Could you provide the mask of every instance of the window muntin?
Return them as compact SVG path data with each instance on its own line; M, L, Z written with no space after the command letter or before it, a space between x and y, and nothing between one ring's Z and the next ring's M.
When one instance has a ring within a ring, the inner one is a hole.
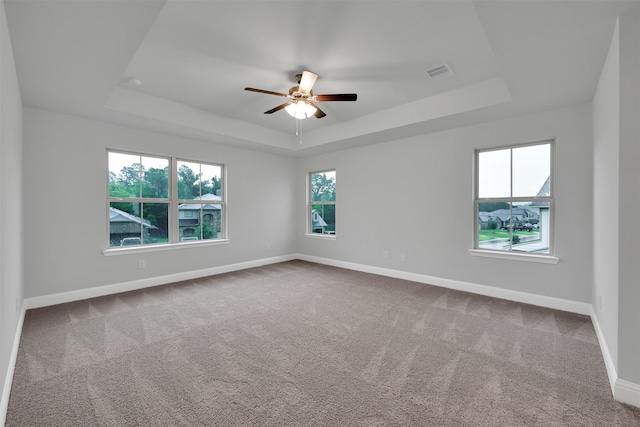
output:
M475 219L474 248L479 249L525 253L552 254L552 235L551 231L553 203L552 192L552 142L546 142L479 151L476 152L476 194L474 203Z
M222 216L223 212L222 195L222 165L178 160L177 165L178 209L178 236L180 241L207 240L218 239L222 237Z
M169 185L168 181L170 158L109 151L108 158L109 195L108 199L109 235L109 246L131 246L167 243L169 232L168 226L169 206Z
M224 201L222 195L224 165L189 161L143 154L108 151L108 195L107 199L109 223L109 247L146 245L151 244L176 243L184 241L222 239L224 232Z
M308 232L312 234L335 235L336 231L336 170L327 170L309 173L308 218Z

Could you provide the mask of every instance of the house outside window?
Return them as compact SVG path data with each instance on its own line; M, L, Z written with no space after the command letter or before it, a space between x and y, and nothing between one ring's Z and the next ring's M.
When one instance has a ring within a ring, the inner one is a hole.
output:
M541 254L552 254L552 214L553 204L552 189L553 141L536 143L476 151L475 162L475 196L474 205L475 217L474 248L483 250Z
M204 163L182 160L177 160L177 189L179 202L178 213L178 234L180 241L193 240L207 240L218 239L222 237L222 215L223 211L222 192L222 165Z
M313 172L309 173L308 218L308 232L312 234L335 235L336 231L336 170L327 170L325 171Z
M183 160L170 157L164 157L135 153L108 151L108 195L107 199L109 223L109 247L175 243L186 241L222 239L224 234L223 165Z
M108 152L108 203L109 231L109 246L128 246L167 243L169 234L169 212L170 206L169 183L169 174L170 158L160 157L139 154Z

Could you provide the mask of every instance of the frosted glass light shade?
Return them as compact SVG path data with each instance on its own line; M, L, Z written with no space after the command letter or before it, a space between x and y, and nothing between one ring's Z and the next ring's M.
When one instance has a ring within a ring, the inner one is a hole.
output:
M316 113L317 108L310 104L306 102L302 101L297 101L292 103L285 108L289 115L297 119L304 119L310 117Z

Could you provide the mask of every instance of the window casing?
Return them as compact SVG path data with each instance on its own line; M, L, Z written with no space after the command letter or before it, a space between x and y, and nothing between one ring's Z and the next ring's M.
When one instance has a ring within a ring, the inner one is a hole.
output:
M160 245L187 241L225 239L224 165L191 161L168 157L108 150L107 155L108 163L107 216L109 221L108 230L108 247Z
M336 172L334 168L333 170L310 172L308 176L309 187L308 185L307 233L314 235L334 236L336 232Z
M474 249L522 254L553 255L553 182L554 144L552 140L534 143L476 151L475 156L474 232Z

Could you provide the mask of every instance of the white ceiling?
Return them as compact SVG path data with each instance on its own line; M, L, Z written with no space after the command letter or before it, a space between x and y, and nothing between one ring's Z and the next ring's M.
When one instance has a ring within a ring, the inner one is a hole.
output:
M247 1L134 0L48 1L4 0L23 102L27 105L216 142L293 155L303 155L410 136L482 121L591 101L617 16L640 3L633 1ZM358 93L357 102L327 102L318 104L328 116L303 120L303 142L295 134L295 121L283 110L268 116L262 113L285 101L275 96L244 91L247 86L285 93L296 83L294 75L308 69L320 75L314 87L314 93ZM424 71L447 62L456 74L432 81ZM132 77L143 82L141 86L130 85Z

